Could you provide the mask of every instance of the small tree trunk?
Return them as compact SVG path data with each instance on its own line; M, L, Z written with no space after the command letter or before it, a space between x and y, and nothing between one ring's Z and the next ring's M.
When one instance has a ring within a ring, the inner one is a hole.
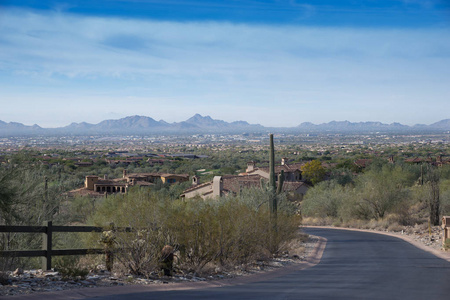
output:
M112 249L106 249L105 254L105 261L106 267L109 272L112 272L114 261L114 256L113 251L110 250Z

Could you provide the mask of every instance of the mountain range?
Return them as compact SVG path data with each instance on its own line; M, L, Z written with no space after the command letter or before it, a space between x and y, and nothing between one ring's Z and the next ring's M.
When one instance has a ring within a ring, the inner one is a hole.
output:
M365 133L374 132L435 132L450 131L450 119L446 119L429 125L420 124L412 126L403 125L399 123L386 124L379 122L363 122L333 121L317 125L309 122L302 123L296 127L282 128L273 128L267 127L257 124L250 124L245 121L226 122L222 120L217 120L213 119L209 116L204 116L197 114L185 121L179 122L169 123L163 120L157 121L150 117L144 116L129 116L124 118L112 120L105 120L97 124L92 124L84 122L78 123L73 123L65 127L53 128L43 128L37 125L28 126L20 123L14 122L7 123L0 120L0 136L29 135L82 135L105 134L171 134L214 133L222 133L265 132L269 131L274 132L296 132L300 133L307 132Z

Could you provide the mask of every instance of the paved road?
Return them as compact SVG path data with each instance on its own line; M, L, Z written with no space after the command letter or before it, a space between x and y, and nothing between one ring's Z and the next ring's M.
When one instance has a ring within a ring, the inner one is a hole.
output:
M91 298L95 299L248 299L409 299L425 299L430 300L443 299L450 300L450 263L423 251L397 238L370 233L330 229L309 228L304 230L308 233L324 237L328 240L326 248L321 261L317 266L283 275L274 279L241 285L200 290L178 291L150 292Z

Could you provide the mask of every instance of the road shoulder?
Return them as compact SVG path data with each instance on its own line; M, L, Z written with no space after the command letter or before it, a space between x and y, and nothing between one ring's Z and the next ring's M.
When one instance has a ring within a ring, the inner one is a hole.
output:
M92 298L102 296L159 291L185 290L204 289L221 287L239 285L260 281L268 280L279 276L315 266L319 263L321 259L326 246L327 240L321 237L316 237L318 240L314 248L310 253L305 261L297 262L287 266L268 271L264 271L259 273L227 279L197 282L173 283L166 283L147 285L130 285L110 287L87 288L59 291L26 294L11 296L7 296L8 299L21 300L53 300L76 299Z
M343 227L323 226L303 226L303 228L312 228L333 229L364 232L379 234L398 238L403 240L422 250L432 254L440 258L450 262L450 253L438 250L427 246L415 240L411 237L407 235L403 235L399 233L386 232L373 230L359 229Z

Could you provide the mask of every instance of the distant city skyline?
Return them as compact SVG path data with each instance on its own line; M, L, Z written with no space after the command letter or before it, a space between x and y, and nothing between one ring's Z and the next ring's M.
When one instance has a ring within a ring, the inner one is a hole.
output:
M140 115L170 122L181 122L197 113L228 122L243 120L268 127L293 127L303 122L322 123L347 120L353 122L376 121L388 124L398 122L406 125L427 124L450 118L450 2L435 0L421 1L417 0L353 1L211 1L152 0L132 1L117 0L103 1L55 1L17 0L0 2L0 120L50 128L66 126L73 122L86 122L95 124L107 119L119 119L127 116Z

